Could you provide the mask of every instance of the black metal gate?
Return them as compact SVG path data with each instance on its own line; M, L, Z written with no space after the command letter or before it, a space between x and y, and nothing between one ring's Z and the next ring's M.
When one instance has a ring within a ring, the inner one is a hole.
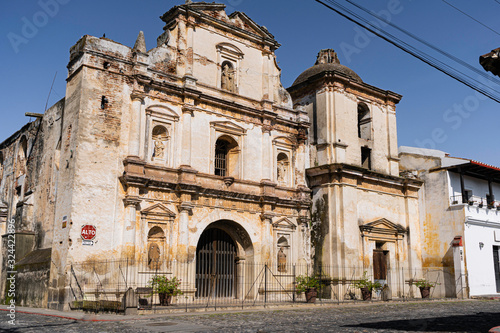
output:
M233 297L235 294L235 268L236 246L231 237L221 229L212 228L204 231L200 238L197 248L196 257L196 297Z

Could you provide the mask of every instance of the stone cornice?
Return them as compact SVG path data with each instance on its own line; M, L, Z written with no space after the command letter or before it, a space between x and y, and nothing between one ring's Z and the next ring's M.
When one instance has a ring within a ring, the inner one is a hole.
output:
M153 188L180 193L189 193L199 195L214 196L222 198L238 200L263 204L276 205L286 207L293 207L301 209L307 209L310 205L311 201L310 196L310 191L307 187L301 186L297 188L277 188L275 183L268 181L257 182L234 179L234 181L229 187L225 183L227 177L223 177L199 173L194 169L185 170L182 168L176 169L156 166L132 159L127 159L124 161L125 171L123 175L120 179L125 186L131 186ZM209 186L199 184L210 184Z
M356 166L347 164L340 163L338 164L333 164L320 166L307 169L306 173L312 184L319 181L325 176L329 179L339 179L344 176L348 176L363 180L377 182L384 185L391 186L399 186L405 189L410 189L416 191L424 184L422 180L405 178L382 173ZM321 185L325 184L321 181ZM320 186L319 182L316 186Z
M306 81L294 86L287 88L287 91L293 95L291 96L304 94L307 91L314 90L318 90L323 86L329 86L333 83L340 83L348 93L353 93L360 91L378 99L385 104L398 104L402 97L403 96L388 90L384 90L363 82L358 82L352 79L348 76L342 73L335 71L327 71L316 74Z

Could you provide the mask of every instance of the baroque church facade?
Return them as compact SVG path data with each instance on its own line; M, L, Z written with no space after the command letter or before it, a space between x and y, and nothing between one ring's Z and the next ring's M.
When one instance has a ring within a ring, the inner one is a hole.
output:
M315 65L303 72L289 89L282 88L275 52L279 45L272 34L243 13L226 14L224 5L200 2L175 6L160 18L166 23L156 47L148 51L141 31L133 48L106 39L85 35L70 50L66 97L0 144L1 205L0 212L4 265L8 254L7 240L8 224L15 223L16 255L19 284L26 284L24 304L63 308L71 298L69 286L73 264L126 259L132 262L163 262L198 263L203 260L201 254L224 247L239 277L237 266L246 263L266 263L279 269L284 264L337 266L329 275L335 275L349 267L373 267L374 278L389 281L392 272L401 268L420 269L418 191L423 182L399 176L395 107L402 96L364 83L358 75L340 63L334 50L321 50ZM197 282L186 276L183 288L196 291ZM81 233L90 226L95 235L88 241Z

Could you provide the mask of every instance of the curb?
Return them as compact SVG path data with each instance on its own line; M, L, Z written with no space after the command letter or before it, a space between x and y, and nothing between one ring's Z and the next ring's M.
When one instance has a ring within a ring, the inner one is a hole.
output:
M84 318L80 318L55 314L53 314L41 313L40 311L36 311L36 310L31 312L27 311L21 311L17 310L14 312L19 313L28 314L59 318L64 319L77 321L94 322L116 322L130 320L136 320L137 318L133 318L113 319L104 319ZM8 312L11 310L7 309L0 309L0 311ZM48 310L46 309L39 309L42 310Z
M194 308L187 311L183 308L171 309L158 309L151 311L131 315L117 314L105 314L99 315L82 312L66 312L49 309L39 308L30 308L16 307L16 313L46 316L70 320L86 322L115 322L136 320L140 320L168 315L173 316L179 316L216 313L249 312L271 311L282 310L294 310L333 307L371 306L383 304L408 304L423 303L426 301L420 301L412 302L390 301L388 302L364 302L346 303L310 304L280 305L273 305L264 307L258 306L249 307L244 309L240 308L220 308L216 310L204 308ZM433 299L426 302L461 301L476 301L471 299L466 300L448 299L450 300L440 299ZM9 312L10 310L0 304L0 311ZM102 318L95 318L98 316Z

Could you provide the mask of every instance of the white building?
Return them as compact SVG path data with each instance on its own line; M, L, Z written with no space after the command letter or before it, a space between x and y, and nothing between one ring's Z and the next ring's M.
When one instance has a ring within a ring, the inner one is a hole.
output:
M424 267L443 267L448 276L444 286L438 287L446 296L467 295L473 296L500 293L500 199L500 184L500 168L467 159L453 158L441 151L406 147L400 147L401 168L403 172L412 173L425 182L420 198L421 211L426 213L421 216L422 261Z

